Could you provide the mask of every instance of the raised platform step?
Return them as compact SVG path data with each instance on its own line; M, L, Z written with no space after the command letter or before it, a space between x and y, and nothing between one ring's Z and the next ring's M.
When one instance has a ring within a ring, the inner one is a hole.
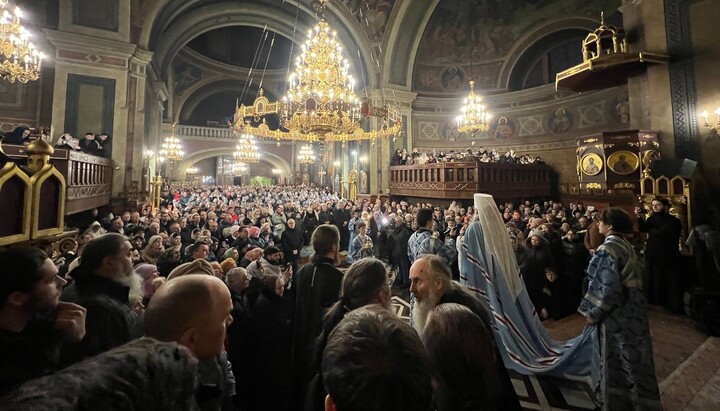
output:
M715 410L720 409L720 338L710 337L688 358L666 378L659 384L663 401L663 405L666 410Z

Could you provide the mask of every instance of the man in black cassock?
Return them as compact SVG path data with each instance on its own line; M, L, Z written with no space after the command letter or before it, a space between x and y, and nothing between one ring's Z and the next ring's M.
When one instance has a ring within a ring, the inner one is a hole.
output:
M294 308L292 313L293 323L293 334L291 360L291 368L290 401L291 409L301 410L310 383L315 373L313 358L315 342L322 329L323 323L323 315L330 306L339 300L341 286L343 275L335 266L339 250L340 236L336 226L328 224L324 224L317 227L312 235L311 242L314 252L310 262L302 268L294 275L288 288L287 296L290 300L290 306Z
M668 199L653 199L652 204L652 213L649 217L644 214L640 208L636 208L635 212L638 217L640 230L648 233L645 254L646 291L649 303L666 307L676 313L682 312L683 279L678 276L678 265L680 257L679 248L679 239L682 227L681 221L669 213L670 205Z

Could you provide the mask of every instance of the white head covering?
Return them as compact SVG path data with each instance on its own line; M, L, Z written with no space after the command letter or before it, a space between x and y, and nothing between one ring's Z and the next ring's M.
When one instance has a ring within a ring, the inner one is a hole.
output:
M485 253L486 260L490 263L490 257L493 256L498 263L506 280L510 292L516 299L524 285L518 274L519 270L516 259L508 234L497 206L492 196L487 194L474 194L474 206L477 211L477 218L483 230L484 235Z

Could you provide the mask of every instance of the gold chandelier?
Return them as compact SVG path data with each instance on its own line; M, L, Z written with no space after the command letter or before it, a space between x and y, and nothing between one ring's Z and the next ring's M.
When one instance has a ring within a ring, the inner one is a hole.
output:
M248 165L242 162L237 162L233 164L232 169L233 174L238 175L242 175L246 173L249 169Z
M300 149L297 157L300 164L311 164L316 161L316 157L313 149L311 144L304 144Z
M381 107L372 105L367 99L359 99L354 91L355 81L349 73L350 67L347 59L343 57L343 49L335 33L323 17L315 27L308 32L309 38L302 47L301 53L296 59L295 69L288 79L288 91L280 102L270 102L261 90L252 106L237 106L232 127L237 131L268 139L300 141L351 141L393 137L401 131L402 119L398 109L386 105ZM362 117L381 117L381 123L377 130L364 131L360 123ZM280 128L272 130L266 125L265 116L271 114L278 115L280 119ZM260 124L255 126L251 125L250 120Z
M162 143L161 148L159 152L159 156L166 158L173 161L181 160L184 156L184 152L180 143L180 140L176 137L175 132L175 124L173 124L172 129L172 135L165 138L164 142Z
M457 117L458 125L458 132L463 133L469 133L473 135L487 131L490 127L489 123L490 113L486 111L486 107L482 103L482 98L478 95L474 93L474 88L475 82L471 80L469 83L470 85L470 92L468 96L464 101L461 110L461 114Z
M236 150L234 153L234 158L237 162L244 163L258 163L260 158L255 140L253 136L248 134L241 134L237 145L236 146Z
M12 83L16 81L23 83L36 80L40 77L41 63L45 55L35 48L34 44L29 40L30 34L21 24L20 19L22 15L20 9L16 8L13 14L7 8L9 0L0 0L0 77Z

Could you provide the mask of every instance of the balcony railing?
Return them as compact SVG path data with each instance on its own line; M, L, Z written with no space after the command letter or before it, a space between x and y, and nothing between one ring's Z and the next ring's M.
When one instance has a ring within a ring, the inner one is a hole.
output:
M177 125L177 137L182 138L198 138L221 139L237 139L232 130L226 127L208 127L185 125ZM165 127L165 134L171 134L171 128Z
M470 162L464 162L452 163L448 162L420 165L398 166L391 166L389 186L391 195L424 198L455 199L472 199L474 193L484 193L491 194L497 199L506 199L547 197L551 195L551 168L545 165L534 165Z
M64 211L66 215L83 211L110 204L112 191L113 169L113 160L95 156L80 152L69 151L64 149L56 149L49 160L65 179L66 185L65 207ZM7 155L19 164L25 164L27 156L24 146L10 145L2 145L3 149Z

